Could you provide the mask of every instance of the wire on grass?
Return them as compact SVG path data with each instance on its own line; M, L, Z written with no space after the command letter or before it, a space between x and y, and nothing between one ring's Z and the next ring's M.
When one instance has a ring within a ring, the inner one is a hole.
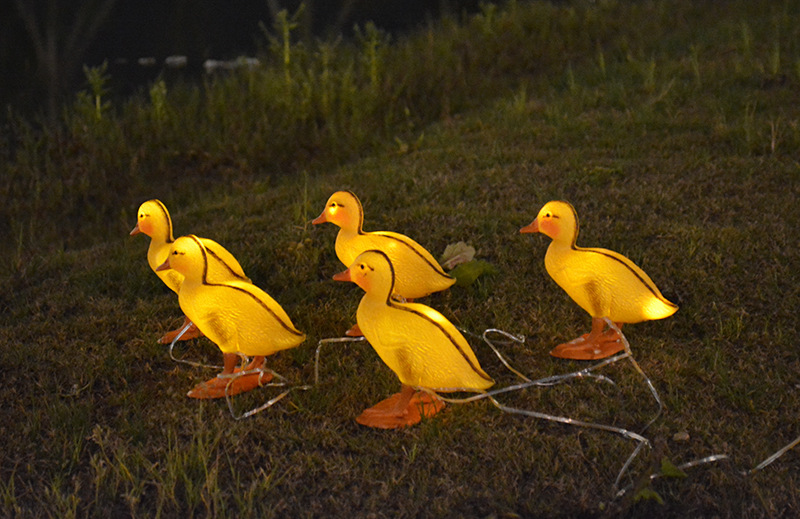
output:
M171 342L169 346L169 355L172 360L176 362L186 364L195 367L207 368L216 369L222 369L224 366L205 364L193 361L176 358L173 353L174 346L193 324L192 322L188 322L175 337Z

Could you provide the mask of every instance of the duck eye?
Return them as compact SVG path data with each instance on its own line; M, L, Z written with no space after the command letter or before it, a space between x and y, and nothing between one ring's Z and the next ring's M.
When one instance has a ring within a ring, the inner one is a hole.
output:
M331 208L334 208L338 205L334 202L333 201L330 205Z

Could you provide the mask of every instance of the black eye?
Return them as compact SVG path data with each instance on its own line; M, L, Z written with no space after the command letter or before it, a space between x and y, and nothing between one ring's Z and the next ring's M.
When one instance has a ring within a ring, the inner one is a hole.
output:
M365 266L366 265L362 264L361 263L360 268L362 271L365 270Z
M330 206L330 207L334 208L338 205L334 202L332 202Z
M549 212L545 214L546 219L547 218L550 218L552 216L551 213L550 214Z

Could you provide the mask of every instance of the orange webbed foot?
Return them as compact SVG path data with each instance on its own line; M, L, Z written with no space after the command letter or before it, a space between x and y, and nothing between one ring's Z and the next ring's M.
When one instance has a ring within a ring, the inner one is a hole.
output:
M357 323L349 329L344 333L348 337L362 337L363 335Z
M559 358L578 360L595 360L607 358L623 350L624 346L619 334L614 329L610 329L598 334L593 333L585 334L569 342L558 345L550 352L550 355Z
M187 393L187 397L198 399L214 399L226 397L226 387L227 389L227 395L231 396L250 391L267 383L273 379L272 373L266 372L258 372L231 378L218 376L197 385ZM237 373L242 370L237 368L234 373ZM227 386L230 381L230 387Z
M428 393L417 391L410 398L402 392L395 394L364 411L356 419L357 423L366 426L375 428L390 429L400 428L414 425L420 422L423 416L429 419L445 407L445 402ZM407 404L403 405L403 400L407 400Z
M158 342L162 344L170 344L187 324L191 324L189 329L181 335L180 340L185 341L201 337L204 335L195 324L190 322L186 317L184 323L178 328L168 332L160 338Z

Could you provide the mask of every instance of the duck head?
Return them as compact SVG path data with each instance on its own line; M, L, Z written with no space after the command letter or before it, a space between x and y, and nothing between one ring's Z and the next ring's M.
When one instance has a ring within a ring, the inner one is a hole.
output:
M137 215L137 223L130 233L131 236L141 233L143 233L152 238L157 238L169 243L173 241L173 235L171 219L168 211L164 204L155 198L144 203L139 207Z
M394 288L395 278L394 267L386 254L377 250L368 250L359 255L348 269L333 276L333 280L354 282L365 291L368 296L373 296L388 300Z
M572 205L565 201L551 201L544 205L539 212L536 219L530 224L520 229L519 233L542 233L549 237L556 242L565 242L574 245L577 237L579 224L576 211Z
M155 269L161 271L173 269L180 273L187 279L205 279L207 272L207 252L200 239L193 235L189 235L178 238L172 245L168 256L165 262Z
M312 224L319 224L327 222L333 223L341 228L360 232L363 225L363 209L360 201L356 195L349 191L338 191L329 198L324 209L320 215L312 221Z

